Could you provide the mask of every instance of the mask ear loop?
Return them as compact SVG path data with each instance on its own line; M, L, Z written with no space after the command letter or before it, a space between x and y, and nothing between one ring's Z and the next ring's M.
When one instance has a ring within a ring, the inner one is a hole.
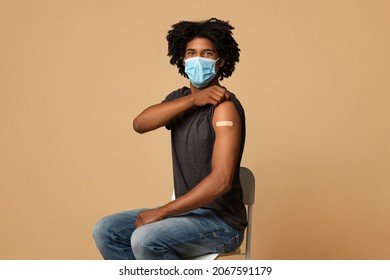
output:
M221 58L220 56L215 62L216 62L221 59L220 63L218 67L221 68L225 63L226 62L222 59Z
M222 59L220 58L222 57L219 57L215 60L214 65L216 65L217 64L218 60ZM223 66L224 63L223 62L221 66L220 64L222 63L220 62L218 66L218 69Z

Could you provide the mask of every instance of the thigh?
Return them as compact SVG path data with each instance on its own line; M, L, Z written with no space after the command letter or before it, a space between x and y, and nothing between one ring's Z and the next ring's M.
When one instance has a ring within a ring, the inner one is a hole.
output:
M154 246L159 246L164 247L173 251L181 258L191 257L209 253L220 253L234 251L239 247L242 241L243 235L242 231L231 227L225 223L222 219L211 210L203 209L196 209L198 210L168 218L164 220L150 224L145 225L135 230L133 234L131 242L140 242Z

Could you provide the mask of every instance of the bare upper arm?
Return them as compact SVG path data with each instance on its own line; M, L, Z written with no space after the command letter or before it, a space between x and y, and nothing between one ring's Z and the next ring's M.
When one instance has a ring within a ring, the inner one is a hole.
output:
M231 183L240 149L241 137L241 121L240 116L233 102L231 101L225 101L215 108L213 119L213 126L215 133L215 140L212 159L212 168L213 172L218 172L223 177Z

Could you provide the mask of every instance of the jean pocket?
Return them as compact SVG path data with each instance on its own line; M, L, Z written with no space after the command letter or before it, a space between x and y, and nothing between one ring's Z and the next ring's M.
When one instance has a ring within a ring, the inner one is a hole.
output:
M238 232L228 240L215 248L215 253L224 253L233 252L239 248L242 242L243 236L243 234L239 231L237 230Z

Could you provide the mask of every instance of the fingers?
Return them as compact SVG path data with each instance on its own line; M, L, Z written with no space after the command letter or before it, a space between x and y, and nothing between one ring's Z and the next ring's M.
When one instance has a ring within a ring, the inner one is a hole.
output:
M162 213L163 212L158 209L149 209L151 210L146 210L139 213L135 222L135 224L136 228L140 227L140 226L158 221L164 219L164 217Z
M225 100L230 100L231 94L227 89L225 92Z
M140 227L142 225L142 221L143 219L141 215L139 214L137 217L136 222L135 220L135 224L136 228Z
M210 97L215 101L213 105L216 107L217 106L221 103L225 101L230 99L230 93L226 88L217 86L215 87L210 88L211 93Z
M226 100L230 100L230 93L226 88L218 86L214 86L207 88L196 94L198 98L197 99L197 104L198 106L202 106L207 104L211 104L215 107Z
M143 225L148 223L147 218L148 220L147 216L147 212L150 210L147 210L139 213L135 222L135 224L136 228L137 228Z

